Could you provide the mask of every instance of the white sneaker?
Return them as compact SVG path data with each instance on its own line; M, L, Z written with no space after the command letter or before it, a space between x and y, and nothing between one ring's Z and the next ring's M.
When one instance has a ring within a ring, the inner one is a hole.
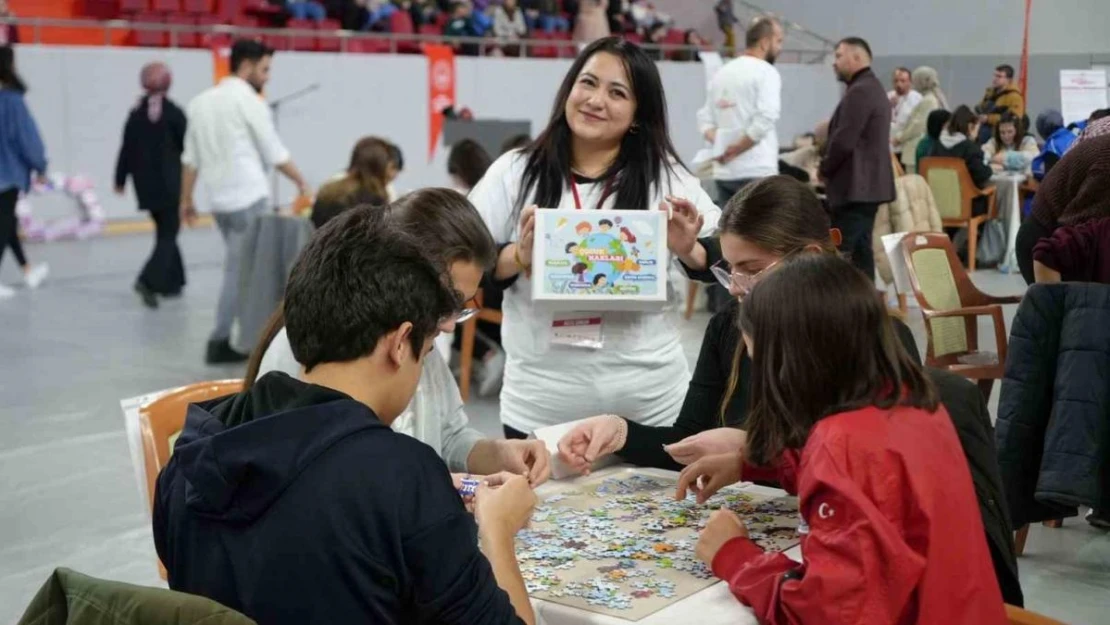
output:
M13 289L4 285L0 284L0 300L8 299L14 297L16 293Z
M37 289L49 275L49 266L45 263L40 263L31 267L24 277L24 281L27 287L31 289Z

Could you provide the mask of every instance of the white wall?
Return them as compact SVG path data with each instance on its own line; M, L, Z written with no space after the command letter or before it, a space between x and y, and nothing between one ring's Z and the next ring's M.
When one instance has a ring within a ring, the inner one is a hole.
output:
M376 134L397 142L406 155L406 168L397 185L400 190L447 184L446 150L438 150L435 161L428 163L426 62L422 56L291 53L277 55L269 95L276 98L318 82L321 89L281 108L279 130L309 182L316 186L346 166L351 147L361 135ZM169 63L175 75L171 96L182 105L212 83L212 62L208 51L20 46L17 63L32 88L27 97L43 133L54 171L91 174L98 184L100 198L110 219L135 217L135 204L130 195L119 199L110 192L123 121L139 95L138 74L142 64L156 59ZM531 120L534 134L543 127L569 60L495 59L459 58L457 65L457 101L480 117ZM784 113L779 128L780 140L787 141L830 114L840 93L828 67L782 65ZM672 137L681 155L688 159L700 148L694 113L704 103L705 75L700 63L660 63L660 69L666 91ZM36 211L69 210L53 200L35 200ZM282 197L287 200L294 189L282 180Z

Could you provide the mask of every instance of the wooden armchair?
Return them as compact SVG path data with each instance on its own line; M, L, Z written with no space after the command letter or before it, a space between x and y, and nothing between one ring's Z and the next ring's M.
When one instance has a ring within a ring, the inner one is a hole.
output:
M243 385L242 380L223 380L219 381L202 382L178 388L145 405L140 408L140 426L142 441L145 471L147 480L149 503L153 509L156 482L160 472L169 461L176 440L184 426L188 404L209 400L239 392ZM162 578L166 580L166 570L159 560L159 572Z
M494 309L488 309L483 306L483 294L480 288L474 300L480 312L462 324L462 333L460 353L460 364L459 389L463 401L468 402L473 370L473 357L478 321L485 321L498 324L502 324L502 311Z
M1065 623L1006 603L1005 608L1009 625L1066 625Z
M925 365L950 371L978 381L981 392L989 399L994 380L1003 378L1007 347L1007 336L1001 305L1020 303L1021 296L996 297L982 293L971 281L957 258L954 247L947 235L939 233L910 233L902 239L903 252L913 291L924 318L928 341ZM990 316L993 320L998 354L978 351L978 316Z
M944 227L963 227L968 229L968 271L976 270L976 255L978 232L978 227L981 223L997 217L997 202L996 189L993 185L983 189L978 189L972 180L964 159L952 157L927 157L918 162L918 173L928 181L934 196ZM987 214L973 216L973 201L979 197L985 197L988 203Z

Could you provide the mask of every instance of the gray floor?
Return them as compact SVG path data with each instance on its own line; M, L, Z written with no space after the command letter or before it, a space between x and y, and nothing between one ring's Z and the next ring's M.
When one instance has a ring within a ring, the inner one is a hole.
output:
M28 247L33 259L50 261L53 278L38 292L22 292L13 300L0 302L0 566L0 623L13 622L55 566L66 566L97 576L144 584L158 583L147 517L135 484L119 408L119 399L194 381L235 376L237 368L214 369L202 365L202 349L213 320L221 247L213 230L186 232L181 241L190 268L187 295L152 312L141 307L130 290L135 272L150 249L147 235ZM1061 530L1034 527L1020 569L1029 607L1074 624L1105 623L1110 593L1110 536L1072 519ZM499 435L496 400L476 400L469 410L475 426L491 436ZM998 294L1021 293L1021 278L985 271L974 276L980 287ZM703 313L683 327L687 356L694 358L707 317ZM0 266L0 282L11 284L18 279L9 255ZM919 315L911 309L910 322L920 342L924 339ZM988 344L993 343L993 332L983 325Z

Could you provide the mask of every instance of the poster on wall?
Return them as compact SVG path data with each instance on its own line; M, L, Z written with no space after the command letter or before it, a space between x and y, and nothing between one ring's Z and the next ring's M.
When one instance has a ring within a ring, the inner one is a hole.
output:
M1097 69L1089 70L1060 70L1061 110L1065 124L1086 120L1093 111L1108 107L1107 82L1107 75L1105 70Z

